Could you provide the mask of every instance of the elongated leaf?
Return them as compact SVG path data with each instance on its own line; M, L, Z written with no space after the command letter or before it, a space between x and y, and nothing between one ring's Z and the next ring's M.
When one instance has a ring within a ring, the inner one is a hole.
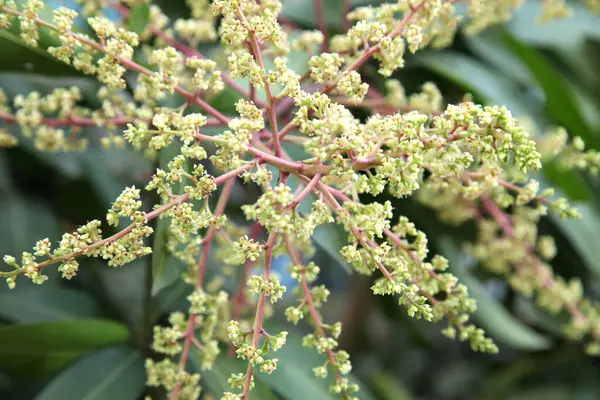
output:
M150 16L150 12L149 5L144 2L140 2L140 4L136 5L131 8L127 23L128 30L138 33L138 34L144 31L149 21Z
M373 378L373 388L380 400L411 400L414 398L405 386L403 386L397 379L393 379L390 375L384 372L379 372Z
M313 0L286 0L283 4L281 15L300 25L305 28L312 29L316 29L317 25L315 15ZM343 0L323 0L322 3L324 19L327 27L338 31L342 29L344 17L343 8Z
M465 40L467 44L476 55L482 58L491 65L493 65L505 75L524 85L531 85L535 83L529 71L518 58L507 49L505 44L501 42L501 37L494 31L488 32L482 34L473 36L466 36Z
M3 197L7 195L14 190L12 186L13 184L10 175L8 159L4 153L0 153L0 193Z
M40 287L23 287L19 286L13 290L0 293L0 317L9 321L21 323L36 323L61 320L69 320L83 318L95 318L101 316L101 310L94 300L89 296L82 292L71 289L47 285Z
M339 251L347 244L345 240L347 234L345 232L339 225L331 224L318 226L313 235L313 240L314 244L326 252L328 256L343 268L347 273L351 273L351 268L348 264L342 257Z
M545 24L537 23L538 18L542 15L542 10L543 4L539 2L531 2L527 1L508 23L507 26L511 33L517 37L522 41L533 45L557 47L570 47L578 45L587 38L600 38L600 18L596 15L590 13L584 4L576 2L569 2L569 7L574 10L574 15L568 18L562 19Z
M145 382L145 375L143 358L139 352L125 346L107 348L86 356L63 371L37 396L35 400L130 400L137 399L144 390Z
M464 264L469 262L469 259L461 255L449 239L441 241L440 245L444 249L443 253L449 260L452 267L452 273L456 275L460 281L467 286L471 295L477 301L477 310L475 314L476 318L492 337L514 348L524 350L541 350L549 348L552 345L548 338L538 333L522 323L514 317L495 299L487 292L481 283L464 270Z
M547 109L552 118L569 130L571 135L581 136L588 145L595 148L600 148L600 140L592 133L583 116L577 103L574 93L562 76L546 57L544 57L541 53L506 34L504 38L509 47L515 55L519 57L528 68L545 92Z
M598 236L600 232L600 216L596 210L588 204L577 204L576 207L583 217L579 220L566 220L562 221L553 215L552 218L578 252L592 272L600 279L600 248L598 245Z
M144 294L145 280L146 260L136 260L121 268L108 268L104 265L94 265L98 274L99 279L105 298L115 307L120 311L122 317L130 326L134 326L138 322L142 312L142 306Z
M536 103L535 98L527 99L526 94L520 91L513 80L509 79L493 67L482 63L461 54L448 51L439 53L424 53L417 59L429 68L461 85L472 93L479 95L488 104L506 105L517 117L529 116L537 120L542 111L541 104Z
M58 75L77 76L81 74L73 68L63 63L61 63L52 57L45 51L37 47L30 47L26 45L19 36L7 31L3 29L0 32L0 45L4 51L3 61L0 65L0 70L5 71L13 71L23 73L43 73L46 75Z
M131 186L141 176L146 176L152 171L151 164L148 160L144 159L140 154L130 149L115 149L105 150L97 148L91 148L86 151L85 156L82 160L83 172L94 188L96 195L106 203L108 208L120 194L125 186ZM103 134L99 129L89 129L88 133L99 136Z
M576 171L566 170L561 168L552 161L546 161L543 165L542 174L554 188L560 188L568 198L574 201L585 201L593 198L593 194L582 175Z
M60 232L57 220L48 208L42 203L21 196L15 193L0 197L0 219L2 222L2 229L0 229L0 257L6 254L14 256L20 261L19 257L23 251L31 251L37 240L47 237L52 241L57 240ZM6 270L6 267L2 261L0 269ZM18 282L24 281L19 279Z
M0 327L0 353L0 364L5 371L20 376L34 377L57 371L76 359L93 350L112 344L121 343L127 340L129 334L125 325L116 322L105 320L77 320L28 325L19 325Z

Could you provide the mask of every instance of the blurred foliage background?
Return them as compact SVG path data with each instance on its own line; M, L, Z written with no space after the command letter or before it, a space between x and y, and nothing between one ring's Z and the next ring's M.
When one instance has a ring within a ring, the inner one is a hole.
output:
M453 272L468 285L479 306L476 319L500 345L499 356L473 354L467 346L447 339L438 332L442 326L410 321L392 299L371 296L369 279L350 275L337 254L345 235L331 226L316 233L317 263L323 267L323 280L334 293L325 313L327 319L341 319L345 328L341 343L352 355L355 379L362 385L361 399L401 400L420 399L545 399L600 399L600 362L584 355L581 345L560 338L560 318L541 313L532 301L513 293L504 282L485 273L460 250L475 232L472 226L450 227L438 222L434 213L409 199L393 202L397 214L406 215L429 235L431 250L448 256ZM146 390L143 359L150 354L151 326L164 320L169 311L184 308L189 287L177 279L180 267L166 251L159 226L154 241L155 255L116 270L91 259L83 262L78 276L70 282L60 279L55 268L49 268L50 281L38 288L21 278L15 291L0 285L0 398L10 400L38 399L43 400L134 400L150 394L159 399L161 394ZM600 18L589 15L579 2L573 2L574 17L542 26L536 23L541 11L539 1L528 1L511 22L476 37L459 36L452 47L441 51L425 51L409 58L406 68L395 75L411 93L430 80L441 88L448 101L459 101L467 91L480 103L505 105L540 134L558 124L584 139L590 148L600 149ZM103 131L87 129L92 146L84 153L39 153L26 138L16 148L0 150L0 254L19 254L45 236L56 242L60 235L91 219L101 218L125 185L143 186L156 164L129 150L101 150L97 142ZM590 297L600 297L600 179L546 165L539 179L578 203L584 218L580 221L543 220L541 230L556 237L559 252L552 265L560 276L580 276ZM13 31L0 31L0 85L10 97L36 90L46 93L57 87L78 86L84 94L86 106L97 107L98 83L51 59L44 52L24 47ZM312 368L323 362L318 354L303 349L298 341L291 340L281 353L279 370L270 377L259 376L253 399L317 400L335 398L327 391L327 384L313 377ZM205 399L216 398L227 388L228 373L245 367L223 355L213 371L202 373ZM284 18L302 29L316 29L312 0L284 0ZM329 32L341 31L343 24L342 0L323 1ZM255 198L256 193L239 185L229 206L228 215L241 216L239 206ZM184 0L153 0L173 18L189 14ZM227 91L210 101L217 108L230 114L237 95ZM385 81L375 73L375 64L368 64L362 72L371 85L383 90ZM306 71L306 57L292 57L292 64ZM202 52L219 57L217 44L203 47ZM145 24L143 12L135 13L130 25ZM177 149L167 148L158 163L166 163ZM57 0L47 4L46 17L54 6L73 4ZM212 272L223 267L215 255L209 265ZM378 3L370 0L352 0L353 6ZM51 45L55 39L43 34L42 46ZM152 276L159 263L165 274ZM279 260L281 274L285 274L286 260ZM367 110L357 109L357 116L368 117Z

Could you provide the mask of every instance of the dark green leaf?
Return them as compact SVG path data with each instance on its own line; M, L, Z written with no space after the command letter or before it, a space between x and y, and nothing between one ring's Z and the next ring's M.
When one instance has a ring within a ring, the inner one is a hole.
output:
M580 173L576 171L562 169L552 161L544 162L542 171L543 175L553 187L561 189L568 198L574 201L582 201L591 199L593 197L593 193Z
M26 198L16 194L11 194L0 198L0 219L2 222L2 229L0 229L0 257L6 254L12 255L20 262L20 256L23 251L27 251L31 252L36 241L48 237L51 241L57 240L60 232L57 219L44 204L31 198ZM0 269L5 270L6 267L2 261ZM18 279L17 282L22 281L22 279Z
M284 0L281 16L288 18L293 22L305 28L316 29L317 25L315 15L313 0ZM343 0L322 0L323 13L326 25L329 29L340 31L343 27L344 18L343 5Z
M482 63L458 53L448 51L439 53L424 53L417 59L429 68L455 82L459 84L472 93L478 95L488 104L506 105L516 117L530 117L537 120L542 110L538 108L535 99L526 99L524 93L520 92L515 82L503 75L493 67Z
M123 346L104 349L83 358L67 368L56 377L35 399L40 400L129 400L138 399L144 389L145 383L145 375L143 357L136 350Z
M122 268L109 268L105 264L97 263L93 266L95 268L99 278L99 283L103 290L103 294L110 303L119 310L122 317L130 326L134 326L139 320L142 310L146 260L141 259L133 261Z
M116 322L105 320L76 320L72 321L51 322L40 324L0 327L0 357L0 364L5 371L20 376L34 377L57 371L76 359L93 350L112 344L121 343L127 340L129 334L125 325Z
M13 191L12 180L9 174L10 174L9 168L8 159L4 153L0 153L0 193L3 196L9 195L8 194Z
M95 191L96 195L106 203L108 208L120 194L125 186L130 186L134 180L151 172L151 164L138 153L130 149L118 149L102 150L98 148L90 148L86 152L82 160L85 175L93 186ZM89 134L99 135L102 134L99 130L88 130Z
M163 288L172 282L171 280L165 281L165 271L168 257L167 242L169 232L170 220L165 218L159 218L157 222L156 232L154 238L152 260L152 269L153 285L152 292L156 293ZM168 165L180 152L181 146L180 142L175 141L166 148L161 150L159 160L159 169L168 170ZM173 194L179 194L183 193L183 184L177 183L172 188ZM186 160L186 165L190 163Z
M505 45L494 31L489 31L475 36L466 36L465 40L467 44L476 55L484 59L485 61L499 70L508 77L522 84L529 85L535 83L529 71L518 58L507 49Z
M556 217L552 217L563 233L585 262L590 270L595 274L597 278L600 278L600 247L598 247L598 235L600 232L600 216L597 211L589 204L582 203L575 206L581 214L582 218L578 220L571 220L569 219L562 221Z
M346 239L347 233L339 225L333 224L327 224L323 225L320 225L315 231L312 238L315 245L324 250L328 255L332 259L338 263L347 273L351 273L351 269L347 262L341 256L340 251L347 243Z
M506 34L504 37L505 41L514 54L518 56L529 69L531 73L545 92L547 110L551 117L558 123L568 129L571 135L580 136L590 146L596 148L600 148L600 140L591 131L583 117L572 90L558 70L541 53Z
M61 288L57 286L45 285L41 287L27 287L18 285L16 289L0 293L0 317L9 321L21 323L36 323L60 320L69 320L83 318L93 318L101 316L101 310L91 297L82 292L67 288Z
M374 392L378 395L378 399L383 400L410 400L414 399L409 390L400 383L397 379L393 379L390 375L384 372L378 372L373 378L373 382L372 384Z
M129 16L127 22L127 26L128 30L138 33L138 34L144 31L149 21L150 15L150 9L148 4L144 2L140 2L139 4L135 5L131 8Z
M38 47L28 47L17 35L5 30L0 30L0 45L3 50L3 61L0 65L0 70L5 71L12 71L22 73L42 73L49 76L56 75L65 75L76 76L81 74L73 68L56 60L45 51Z

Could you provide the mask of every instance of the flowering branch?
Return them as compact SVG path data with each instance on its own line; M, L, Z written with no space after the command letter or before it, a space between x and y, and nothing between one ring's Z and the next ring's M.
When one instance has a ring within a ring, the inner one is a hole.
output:
M208 230L205 236L195 284L196 290L203 290L205 275L210 252L217 229L216 225L211 225ZM190 313L184 336L184 340L183 351L180 358L179 365L179 370L184 372L186 367L190 353L191 348L196 335L197 322L195 313ZM232 189L235 183L235 178L227 180L219 197L215 210L214 215L218 217L224 214L226 206L231 195ZM178 400L181 390L181 384L180 382L171 394L171 400Z
M298 275L305 303L310 311L313 323L319 336L320 342L329 342L320 316L314 301L312 293L308 285L306 274L306 267L298 255L289 237L285 238L287 250L294 264L299 270ZM352 398L350 394L351 390L355 391L355 387L349 387L347 379L342 376L348 373L347 367L336 360L336 355L332 349L333 345L326 345L322 347L326 354L328 362L335 374L336 386L344 399L350 400ZM322 373L321 369L316 369L320 375ZM336 334L339 335L339 328Z
M258 302L257 307L253 332L252 344L254 349L258 349L259 342L261 334L264 332L263 328L264 310L265 308L266 294L261 291ZM264 272L264 280L269 282L271 275L271 266L275 241L277 237L277 233L271 233L268 238L266 245L265 267ZM242 397L244 399L248 399L248 394L250 390L252 380L253 368L252 362L249 362L246 374Z
M600 328L596 327L590 320L591 316L587 315L576 302L583 300L580 293L579 294L566 291L561 282L554 277L551 269L543 263L535 253L535 250L528 245L526 249L527 255L527 259L513 264L518 273L527 274L529 266L533 267L536 278L535 282L542 297L544 292L548 292L561 297L561 302L552 306L551 311L555 311L563 307L570 315L572 319L572 327L570 327L571 334L581 337L587 331L596 340L600 340ZM504 212L503 212L493 200L486 196L481 196L481 204L484 209L501 228L505 236L509 238L516 238L516 234L512 223ZM582 305L587 310L587 301L584 300Z

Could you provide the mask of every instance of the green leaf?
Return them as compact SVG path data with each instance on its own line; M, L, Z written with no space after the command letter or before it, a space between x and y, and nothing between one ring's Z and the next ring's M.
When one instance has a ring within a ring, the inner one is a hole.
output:
M140 4L133 6L130 11L129 17L127 22L127 26L128 30L139 34L144 31L149 21L150 17L150 9L148 4L144 2L140 2Z
M591 131L584 118L581 112L575 96L565 79L552 63L538 51L528 46L507 34L503 37L505 41L514 54L520 58L543 89L546 97L546 107L549 115L568 130L571 135L581 136L584 141L591 147L600 148L600 140Z
M495 30L491 30L475 36L469 35L465 36L465 40L467 44L474 53L485 60L489 64L494 66L505 75L522 84L530 86L534 83L531 74L519 59L507 49L505 44L502 43L500 38Z
M485 103L490 104L506 105L512 111L515 116L520 117L528 116L538 120L542 110L538 108L535 99L527 99L524 93L519 90L514 80L508 78L492 67L461 54L449 51L437 53L423 53L417 59L423 64L432 70L459 84L466 89L482 98Z
M313 29L317 29L313 0L287 0L283 2L283 7L281 12L281 16L289 19L304 28ZM323 14L327 28L331 30L342 31L344 19L343 4L344 0L322 0Z
M210 99L209 104L219 111L224 114L236 114L235 104L243 97L238 92L228 87L225 88L225 89ZM244 87L248 87L248 81L240 78L236 78L235 81ZM267 98L261 100L265 101Z
M132 262L122 268L109 268L103 263L98 262L93 265L97 273L99 286L102 288L102 296L119 311L121 316L130 326L134 326L138 322L142 312L142 306L144 295L144 284L146 264L146 260L140 259Z
M201 371L200 359L196 349L192 354L192 362L197 370L201 372L203 378L202 385L206 387L208 391L218 398L219 398L226 392L232 391L230 384L227 381L231 374L245 372L247 368L247 363L240 359L231 359L225 354L221 354L217 359L213 367L209 370ZM258 380L255 380L255 385L251 392L250 398L264 400L277 400L278 398L268 387Z
M115 149L105 150L96 147L86 150L85 155L81 161L85 176L93 187L96 195L105 202L108 208L122 192L125 186L131 186L133 181L140 176L148 174L152 171L151 163L137 152L130 149ZM91 135L101 136L100 129L88 129L87 132Z
M560 167L554 162L550 160L544 162L543 167L541 171L543 175L554 188L560 188L568 198L574 201L585 201L593 198L593 193L583 177L579 172L571 170L566 170Z
M60 230L56 218L53 214L44 204L31 198L25 198L15 193L0 197L0 221L2 221L2 229L0 229L0 257L8 254L14 256L20 261L20 256L23 251L28 251L32 252L32 248L38 240L48 237L52 241L58 239ZM0 265L0 270L6 270L3 261ZM17 284L23 281L23 278L17 280Z
M10 168L7 157L6 153L0 153L0 193L3 197L13 191L13 184L12 180L10 176Z
M19 36L3 29L0 32L0 45L3 51L3 61L0 65L0 70L5 71L10 71L22 73L42 73L49 76L58 76L62 75L77 76L81 75L78 71L66 64L59 62L42 49L38 47L28 47Z
M340 251L347 243L346 239L347 235L345 231L338 224L330 224L320 225L315 231L312 237L314 244L326 252L329 257L337 263L348 273L352 272L351 268L341 255Z
M69 320L87 318L93 318L101 316L101 309L93 299L85 293L72 289L55 286L45 285L41 287L27 287L19 285L15 289L0 293L0 317L6 320L25 324L37 323L60 320Z
M532 351L548 349L551 345L550 340L527 326L513 316L495 299L488 293L480 282L465 271L465 266L469 263L469 259L459 252L449 238L440 240L440 246L443 250L443 254L447 257L452 268L452 272L460 281L467 286L471 295L477 301L477 310L474 315L490 336L516 349Z
M595 274L597 278L600 278L600 249L598 246L598 234L600 231L600 216L595 208L588 204L582 203L575 206L581 214L582 218L578 220L574 220L568 219L564 221L553 215L551 217L553 221L557 224L563 233L585 262L590 270Z
M76 362L62 372L44 388L44 389L34 400L131 400L139 398L145 388L145 375L143 358L137 350L123 346L104 349L89 355Z
M128 338L129 334L126 326L120 323L106 320L93 320L86 320L66 321L27 325L19 325L0 327L0 357L0 364L6 372L14 374L18 376L31 378L58 371L74 360L91 351L105 346L125 342Z
M542 14L543 10L543 4L539 2L525 2L525 3L507 24L507 29L520 40L529 44L539 46L562 47L570 47L578 45L584 40L593 38L600 39L600 18L589 11L584 4L573 2L569 2L568 6L574 10L574 15L568 18L556 20L550 23L542 24L536 22Z
M395 379L386 372L379 372L374 375L372 383L374 392L378 395L378 399L383 400L413 400L414 398L408 389L401 384L397 379Z

